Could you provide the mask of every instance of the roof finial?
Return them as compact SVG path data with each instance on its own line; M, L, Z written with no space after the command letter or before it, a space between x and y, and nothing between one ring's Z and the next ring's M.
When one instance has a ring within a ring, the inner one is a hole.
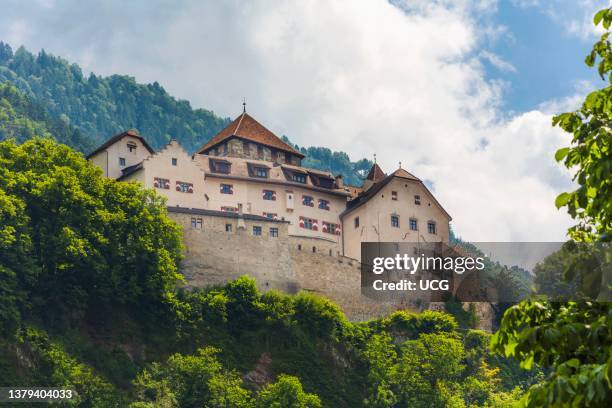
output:
M400 170L402 167L402 163L403 162L399 161L399 166Z
M243 113L246 113L246 98L243 97Z
M374 164L376 164L377 163L376 154L375 152L374 154Z

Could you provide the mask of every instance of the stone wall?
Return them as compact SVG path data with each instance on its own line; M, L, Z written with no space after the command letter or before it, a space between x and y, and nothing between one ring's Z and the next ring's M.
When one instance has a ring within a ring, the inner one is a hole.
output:
M287 231L288 223L269 220L252 220L229 216L214 216L191 213L186 209L180 209L184 212L170 212L170 217L183 227L185 255L181 268L189 287L199 287L224 284L243 275L248 275L256 279L259 289L263 291L275 289L292 294L302 290L325 296L338 304L350 320L366 320L396 309L394 305L375 302L360 295L360 265L358 261L341 256L339 243L316 238L288 236ZM202 218L202 229L196 229L191 226L191 218ZM270 237L267 231L271 228L279 228L279 237ZM253 236L253 226L262 226L262 236ZM231 224L231 232L226 231L226 224Z
M264 292L273 289L294 295L301 290L317 294L328 298L338 305L350 320L361 321L379 317L399 309L416 309L415 305L407 303L403 296L388 302L371 299L361 295L360 261L342 256L339 243L325 239L288 235L288 223L248 215L226 214L206 215L204 210L198 211L183 209L171 209L170 217L183 227L185 255L181 268L189 287L201 287L224 284L243 275L248 275L256 279L259 289ZM490 330L490 313L486 308L478 311L481 328ZM202 218L202 229L192 228L191 218ZM253 236L253 226L261 226L262 236ZM426 302L418 307L436 309L435 302ZM278 228L278 237L270 237L269 228ZM226 231L227 224L231 225L231 231ZM442 302L437 307L444 308Z

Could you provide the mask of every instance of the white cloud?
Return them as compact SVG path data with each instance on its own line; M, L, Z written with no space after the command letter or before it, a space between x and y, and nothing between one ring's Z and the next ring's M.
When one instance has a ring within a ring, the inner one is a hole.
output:
M28 25L36 32L27 37L26 45L32 49L43 48L76 61L99 73L129 73L142 82L158 81L172 93L223 115L234 116L240 112L243 95L247 98L247 110L278 134L285 134L301 145L322 145L348 152L354 159L376 153L386 171L395 170L398 161L421 178L433 181L436 195L454 218L455 231L468 240L562 240L570 220L554 208L554 196L570 186L569 175L554 162L553 151L569 142L569 137L552 128L550 112L532 111L508 118L500 109L504 84L487 80L479 55L488 30L477 21L477 13L490 13L494 6L489 3L435 1L401 3L403 10L384 1L271 2L267 1L196 2L169 9L137 3L56 3L53 15L27 8ZM66 20L79 22L66 31ZM82 23L89 14L95 18ZM5 34L0 23L0 37Z
M480 52L480 57L487 61L492 65L499 70L503 72L516 72L516 69L510 62L506 61L497 55L491 52L485 50Z

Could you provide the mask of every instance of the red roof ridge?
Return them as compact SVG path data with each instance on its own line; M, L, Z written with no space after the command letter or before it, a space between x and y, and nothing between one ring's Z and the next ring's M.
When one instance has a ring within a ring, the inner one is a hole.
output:
M304 157L304 155L282 140L272 132L247 113L243 112L229 124L206 143L202 147L197 150L197 153L202 154L231 137L235 137L247 140L264 145L302 157Z

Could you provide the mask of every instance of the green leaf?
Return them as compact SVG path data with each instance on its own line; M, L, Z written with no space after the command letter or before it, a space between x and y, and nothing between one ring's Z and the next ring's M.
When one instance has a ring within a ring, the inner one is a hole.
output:
M594 25L596 25L597 26L601 21L608 10L607 9L603 9L601 10L595 14L593 21Z
M567 204L571 198L571 194L570 194L566 192L562 193L556 198L555 203L556 207L559 208L563 207L563 206L567 205Z
M563 147L565 148L558 149L555 154L555 159L558 161L560 161L564 159L568 154L570 150L570 148L568 147Z

